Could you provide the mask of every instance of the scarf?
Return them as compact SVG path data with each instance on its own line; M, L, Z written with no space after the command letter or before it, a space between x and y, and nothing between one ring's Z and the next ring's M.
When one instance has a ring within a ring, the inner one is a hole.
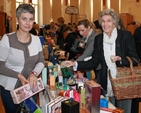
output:
M115 27L112 32L110 37L104 32L103 31L104 38L103 39L103 43L104 47L103 45L104 53L104 55L106 63L108 67L108 70L110 70L112 78L116 78L117 70L116 71L116 66L115 62L113 63L110 58L111 55L115 55L115 43L117 36L117 30ZM108 73L109 74L108 72L107 74L107 95L109 96L113 96L113 93L111 83L109 79Z

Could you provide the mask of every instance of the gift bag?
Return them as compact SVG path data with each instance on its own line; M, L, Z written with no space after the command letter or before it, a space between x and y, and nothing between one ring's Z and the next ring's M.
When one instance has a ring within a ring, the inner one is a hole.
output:
M16 113L29 113L29 110L27 110L23 103L20 103Z
M34 101L32 98L29 98L24 101L25 102L20 103L20 104L16 113L42 113L41 109L40 108Z

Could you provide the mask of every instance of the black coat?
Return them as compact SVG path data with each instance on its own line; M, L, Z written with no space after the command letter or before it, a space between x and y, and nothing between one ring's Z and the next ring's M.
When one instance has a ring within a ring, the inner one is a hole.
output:
M70 33L69 33L66 38L65 41L66 45L65 46L65 50L66 52L70 52L70 50L72 46L73 45L76 38L77 38L77 34L74 32Z
M136 27L133 37L134 35L135 43L137 43L141 44L141 26L137 28Z
M100 71L100 83L99 83L102 87L103 88L107 91L107 65L105 61L104 55L103 44L103 33L102 33L97 36L96 35L94 46L94 50L92 54L92 59L88 61L78 61L78 66L77 70L87 70L92 69L97 67L100 62L102 67L99 71ZM137 60L138 58L135 47L134 39L131 33L127 31L118 30L117 33L118 33L117 36L115 49L116 51L116 55L121 57L122 59L122 65L118 60L116 63L117 67L128 66L129 66L129 62L126 58L126 56L135 57Z

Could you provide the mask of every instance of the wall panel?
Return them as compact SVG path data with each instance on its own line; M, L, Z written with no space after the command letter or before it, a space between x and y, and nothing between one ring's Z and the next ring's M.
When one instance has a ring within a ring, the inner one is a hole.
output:
M119 13L119 0L111 0L111 5L110 3L111 8L115 10L115 12Z
M62 15L61 12L61 7L62 9L61 4L61 0L52 0L52 17L54 22L57 22L57 18L58 18Z
M93 5L94 6L93 9L93 14L94 12L93 17L93 21L97 20L98 18L98 14L101 10L101 0L94 0Z

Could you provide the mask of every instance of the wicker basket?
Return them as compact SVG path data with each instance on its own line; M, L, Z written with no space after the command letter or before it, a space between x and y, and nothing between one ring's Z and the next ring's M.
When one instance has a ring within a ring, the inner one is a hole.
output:
M130 70L131 70L129 75L127 76L123 76L116 78L112 78L109 70L109 77L113 88L114 96L115 96L117 100L128 99L137 98L141 97L141 74L135 74L134 72L133 63L132 65L132 60L128 57L126 58L129 60L130 64ZM138 69L136 66L137 70L141 70L141 68L138 67Z

